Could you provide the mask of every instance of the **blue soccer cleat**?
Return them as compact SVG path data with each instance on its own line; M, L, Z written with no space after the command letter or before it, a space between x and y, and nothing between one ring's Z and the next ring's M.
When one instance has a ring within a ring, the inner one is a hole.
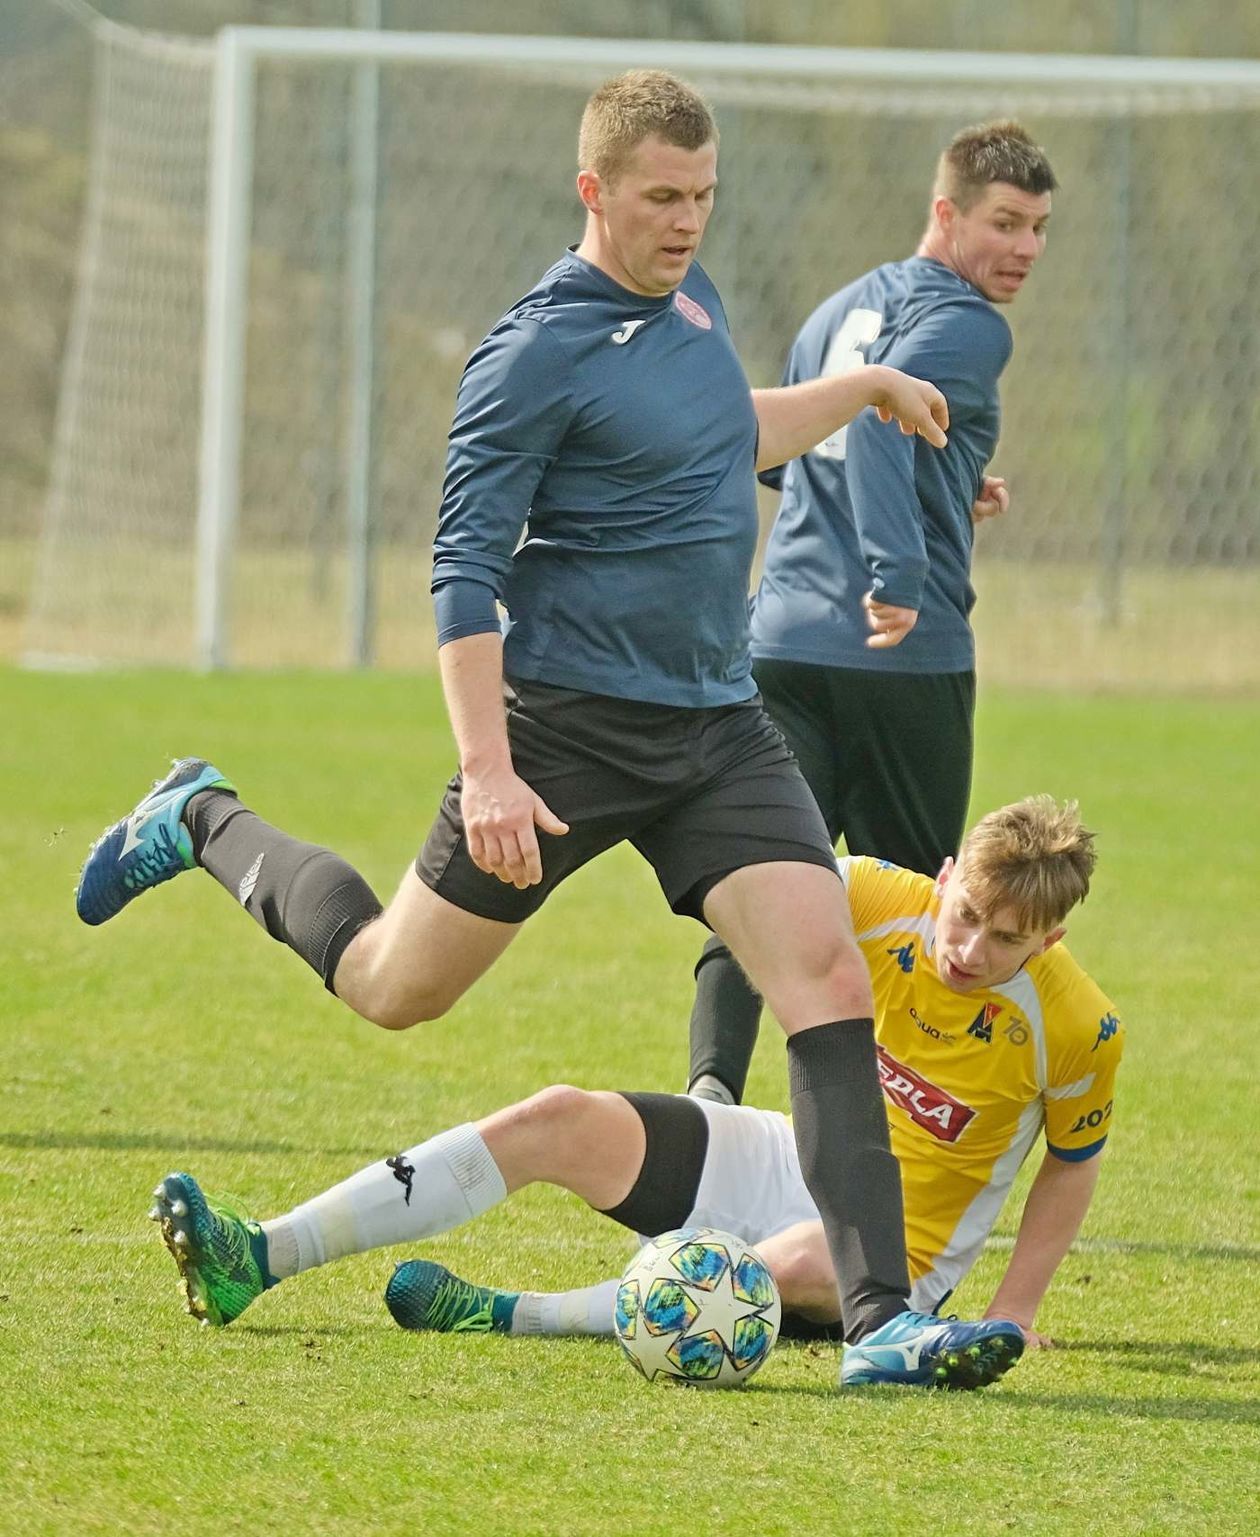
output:
M180 820L190 797L206 789L235 790L214 766L199 758L180 759L127 816L105 832L92 846L82 869L75 895L76 911L85 923L98 926L114 916L137 895L195 866L190 833Z
M966 1321L909 1311L900 1313L858 1343L844 1348L839 1383L841 1387L875 1384L910 1385L969 1390L987 1386L1012 1367L1024 1351L1024 1337L1019 1325L1007 1320Z

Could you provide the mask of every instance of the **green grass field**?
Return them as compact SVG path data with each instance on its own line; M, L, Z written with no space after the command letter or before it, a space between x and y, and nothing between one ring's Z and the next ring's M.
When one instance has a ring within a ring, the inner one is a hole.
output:
M1100 836L1102 868L1069 942L1119 1005L1130 1034L1108 1163L1083 1239L1065 1263L1039 1320L1065 1347L1028 1358L998 1387L980 1395L834 1391L834 1351L784 1346L745 1392L708 1394L641 1384L607 1343L405 1336L388 1319L380 1295L399 1252L372 1254L293 1280L224 1333L198 1329L180 1312L174 1270L145 1214L155 1179L180 1166L267 1217L378 1157L558 1079L596 1087L678 1088L697 928L670 916L637 856L618 850L563 887L522 940L449 1019L396 1037L357 1021L201 875L174 883L97 932L76 923L70 895L85 846L180 752L213 755L263 815L347 854L383 892L392 887L425 830L452 757L435 682L399 676L40 676L0 670L3 749L0 1191L0 1532L9 1533L615 1534L664 1532L1129 1534L1255 1531L1260 1338L1254 959L1260 867L1260 703L986 693L979 727L978 809L1039 789L1078 796ZM578 1285L621 1268L626 1236L554 1191L532 1191L424 1251L477 1278L540 1287ZM981 1310L1010 1249L1011 1212L957 1302L961 1312ZM758 1050L751 1098L784 1103L782 1046L768 1029Z

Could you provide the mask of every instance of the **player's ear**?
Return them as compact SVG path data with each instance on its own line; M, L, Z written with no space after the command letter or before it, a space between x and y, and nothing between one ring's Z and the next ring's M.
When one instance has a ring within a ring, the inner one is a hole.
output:
M936 891L938 896L942 896L946 885L955 867L955 859L951 856L944 859L936 878Z
M598 173L590 170L579 171L577 179L577 188L580 199L587 211L598 214L602 212L602 183Z
M1038 953L1043 954L1062 939L1066 933L1066 927L1060 926L1048 932L1043 942Z
M934 220L943 231L950 231L959 214L957 206L949 197L939 196L934 199L932 207Z

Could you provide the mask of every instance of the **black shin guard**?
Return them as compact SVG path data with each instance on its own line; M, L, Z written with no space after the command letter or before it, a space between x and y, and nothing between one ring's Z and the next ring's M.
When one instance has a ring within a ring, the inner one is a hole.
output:
M742 1103L749 1068L758 1033L762 1000L729 950L715 935L707 941L695 969L696 991L690 1023L690 1059L689 1086L706 1073L717 1077L731 1091L735 1103Z
M225 887L272 937L289 946L318 973L330 992L340 956L360 929L383 911L380 902L362 877L339 856L323 848L296 840L262 821L231 794L210 791L192 797L185 817L197 862Z
M854 1342L908 1306L909 1288L900 1170L890 1148L887 1116L878 1076L872 1019L858 1019L825 1024L790 1037L787 1044L793 1123L803 1178L821 1215L838 1281L846 1341Z

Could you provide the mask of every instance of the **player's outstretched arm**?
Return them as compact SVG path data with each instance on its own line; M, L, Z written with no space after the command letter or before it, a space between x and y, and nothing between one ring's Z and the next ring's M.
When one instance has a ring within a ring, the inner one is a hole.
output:
M502 641L499 633L482 633L450 641L438 650L442 682L463 776L461 807L472 860L481 869L521 889L540 880L543 871L535 827L559 836L569 829L515 772L511 758L503 699Z
M866 407L873 407L883 422L896 421L904 435L919 435L935 447L945 447L949 416L945 397L934 384L873 363L836 376L751 392L759 426L757 471L770 469L806 452L853 420Z
M1042 1348L1055 1342L1034 1330L1036 1312L1053 1277L1074 1240L1091 1203L1101 1164L1101 1154L1080 1162L1064 1161L1048 1151L1029 1192L1011 1260L984 1317L1009 1318L1020 1324L1029 1345Z

